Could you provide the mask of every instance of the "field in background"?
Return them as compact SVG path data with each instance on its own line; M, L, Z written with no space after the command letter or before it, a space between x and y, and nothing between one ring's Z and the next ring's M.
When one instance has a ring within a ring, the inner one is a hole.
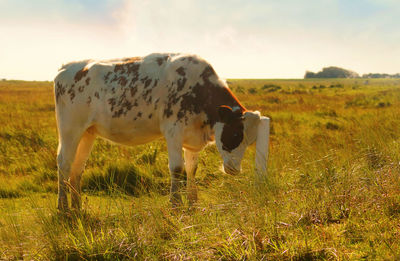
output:
M249 110L258 110L272 119L269 170L266 182L256 183L254 175L254 145L247 151L242 164L243 172L236 176L224 175L220 169L221 161L215 146L209 146L202 152L196 178L199 189L199 203L194 209L171 210L168 201L169 180L166 147L162 140L138 147L124 147L97 140L83 176L83 212L74 217L58 215L56 209L57 176L56 162L57 136L54 114L54 101L51 82L0 81L0 259L69 259L115 260L124 259L185 260L189 259L254 260L273 260L400 259L400 79L333 79L313 80L228 80L231 89Z

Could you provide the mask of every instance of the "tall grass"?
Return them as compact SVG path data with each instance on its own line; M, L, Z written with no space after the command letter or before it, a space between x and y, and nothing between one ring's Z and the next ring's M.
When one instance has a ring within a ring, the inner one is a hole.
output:
M272 129L268 178L261 181L254 177L254 146L250 147L243 161L243 172L235 177L220 172L221 162L215 147L210 145L201 153L196 178L199 189L199 203L191 208L171 209L168 200L169 180L166 147L164 141L156 141L148 145L129 148L113 145L100 140L96 142L83 177L83 212L63 214L56 212L56 175L55 152L57 142L54 118L52 91L49 83L35 82L0 82L0 176L0 259L67 260L110 260L141 259L160 260L357 260L395 260L400 258L400 145L399 132L400 80L323 80L230 80L232 88L248 109L256 109L272 118Z

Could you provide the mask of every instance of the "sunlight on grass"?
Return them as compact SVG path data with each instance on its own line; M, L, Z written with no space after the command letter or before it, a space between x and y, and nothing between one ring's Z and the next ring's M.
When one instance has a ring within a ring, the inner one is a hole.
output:
M311 80L229 80L233 91L248 109L258 110L272 118L272 125L268 177L261 180L254 176L254 145L247 151L242 164L243 172L235 177L220 172L221 160L214 145L201 152L196 180L199 187L199 202L189 210L187 203L179 209L170 209L168 162L165 141L159 140L144 146L122 147L97 139L83 176L83 212L62 214L56 211L57 176L55 158L57 144L51 83L7 81L0 83L0 220L0 259L81 260L163 259L170 260L353 260L395 260L400 258L399 224L400 220L400 118L398 113L400 105L400 81L389 79L364 80L360 79L315 79Z

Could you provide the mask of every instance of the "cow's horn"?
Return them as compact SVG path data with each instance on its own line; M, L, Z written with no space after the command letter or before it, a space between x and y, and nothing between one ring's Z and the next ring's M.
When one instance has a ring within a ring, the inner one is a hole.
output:
M268 157L269 141L270 125L270 121L269 117L261 116L257 131L256 147L255 166L258 176L262 177L262 176L266 175L267 169L267 161Z

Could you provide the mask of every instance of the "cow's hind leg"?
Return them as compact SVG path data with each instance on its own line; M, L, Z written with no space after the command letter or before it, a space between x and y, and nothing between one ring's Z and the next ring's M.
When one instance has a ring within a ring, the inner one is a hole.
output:
M86 162L88 158L93 144L96 136L92 128L88 128L82 136L79 143L73 164L71 170L70 174L71 194L71 205L73 209L80 209L81 205L81 188L80 184L82 173L85 167Z
M171 188L170 190L171 196L170 200L172 204L172 208L182 204L182 199L180 193L180 191L184 182L183 176L183 167L184 167L182 155L182 141L178 137L181 135L175 135L175 137L166 137L167 143L169 162L169 168L171 176Z
M193 205L197 200L197 187L195 181L195 173L197 169L198 159L199 152L193 152L185 149L184 152L185 167L187 175L187 195L189 203L189 205Z
M67 187L67 183L70 176L71 168L74 161L76 152L82 133L74 131L64 131L60 130L60 136L58 150L57 158L58 172L58 209L63 210L68 210Z

